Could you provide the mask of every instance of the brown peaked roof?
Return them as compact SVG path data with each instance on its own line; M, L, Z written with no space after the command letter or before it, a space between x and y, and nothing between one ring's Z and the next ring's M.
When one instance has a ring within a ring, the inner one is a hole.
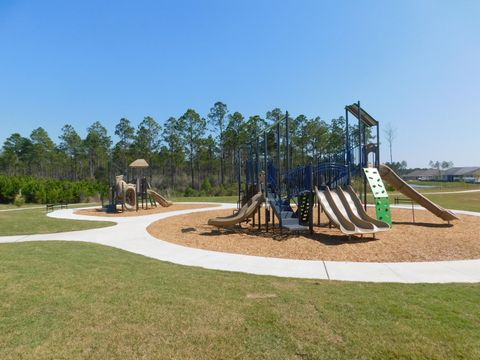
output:
M138 159L130 163L129 167L134 168L145 168L149 167L149 164L145 161L147 160L142 159Z
M370 127L378 125L378 121L376 120L370 115L362 108L360 106L361 114L361 121L366 125ZM358 104L353 104L349 105L345 108L353 115L358 119L359 117L359 109Z

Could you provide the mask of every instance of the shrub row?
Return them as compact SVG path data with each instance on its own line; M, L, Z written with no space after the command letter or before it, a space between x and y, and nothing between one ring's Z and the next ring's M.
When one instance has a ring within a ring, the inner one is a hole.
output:
M186 188L182 195L186 197L207 196L223 196L238 195L238 184L236 183L227 184L223 186L222 185L218 186L212 186L209 178L205 178L201 186L200 190L196 190L190 187Z
M27 176L8 176L0 175L0 203L10 203L14 201L16 195L20 192L28 203L37 203L39 204L65 202L70 203L84 202L89 200L89 198L101 196L108 196L108 185L94 180L83 180L77 181L63 180L39 178Z

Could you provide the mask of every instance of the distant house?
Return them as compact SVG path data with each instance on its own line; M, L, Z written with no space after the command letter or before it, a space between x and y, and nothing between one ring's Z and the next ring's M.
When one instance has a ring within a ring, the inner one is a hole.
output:
M461 181L473 183L480 183L480 167L453 167L447 170L427 169L418 169L411 172L402 177L406 180L435 181Z
M476 183L480 183L480 167L452 167L452 168L445 170L442 178L446 181L462 181Z
M442 176L444 171L435 169L417 169L403 176L404 180L411 180L432 181L438 181L442 180Z

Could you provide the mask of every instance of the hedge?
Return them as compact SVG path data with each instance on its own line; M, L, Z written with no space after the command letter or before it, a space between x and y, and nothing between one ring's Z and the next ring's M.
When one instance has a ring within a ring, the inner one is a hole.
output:
M20 190L27 203L36 203L40 204L61 202L74 203L83 202L94 196L107 196L109 189L107 184L94 180L81 180L77 181L39 178L27 176L10 176L0 175L0 203L12 203Z

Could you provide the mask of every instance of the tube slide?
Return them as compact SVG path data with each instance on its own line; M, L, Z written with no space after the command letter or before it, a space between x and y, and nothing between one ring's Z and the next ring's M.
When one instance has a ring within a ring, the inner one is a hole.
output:
M445 221L457 220L459 219L453 212L438 205L434 203L409 185L390 168L388 166L381 164L379 170L379 172L383 180L385 180L398 191L404 195L423 207L435 215Z
M129 211L135 211L136 209L136 192L135 187L129 187L124 191L123 198L123 204L125 208Z
M121 175L116 177L115 191L117 200L121 201L123 208L129 211L136 211L136 192L135 185L131 184L127 184L123 179L123 175Z
M147 189L147 194L150 196L158 203L162 206L164 207L168 207L172 205L173 203L165 198L164 197L153 190L151 189Z
M264 201L264 197L262 193L258 193L258 194L254 196L236 213L230 216L213 218L208 220L208 225L219 227L228 227L233 226L240 223L244 221L253 215L257 209L261 207L261 206Z

